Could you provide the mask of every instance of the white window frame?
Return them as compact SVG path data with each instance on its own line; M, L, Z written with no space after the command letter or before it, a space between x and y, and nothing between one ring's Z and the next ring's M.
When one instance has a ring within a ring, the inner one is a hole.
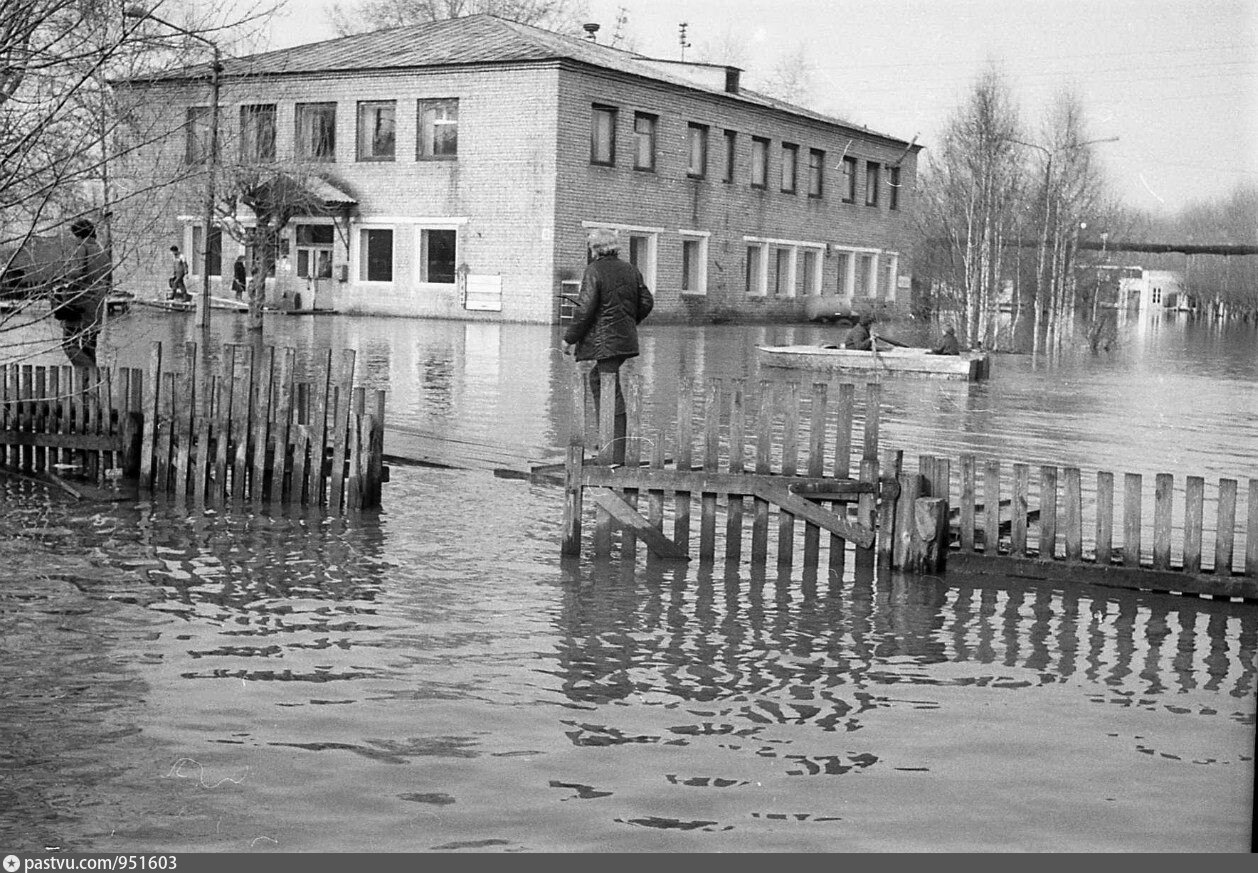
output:
M299 276L300 251L304 249L310 252L318 252L322 247L316 246L299 246L297 242L297 226L306 225L331 226L333 230L333 237L330 249L331 253L332 279L336 276L336 261L337 233L335 220L327 217L302 217L292 220L292 247L293 275L297 278L304 278ZM331 281L326 278L319 281Z
M802 289L803 296L821 296L823 287L821 277L824 267L825 247L804 246L800 248L800 281L806 283ZM814 268L810 288L806 282L807 273L803 266L810 253L814 259Z
M689 295L706 296L708 288L708 260L710 232L684 229L679 229L678 232L682 240L683 246L688 242L696 242L698 246L698 255L697 288L688 289L682 288L681 293ZM681 284L684 285L685 280L684 269L685 260L684 251L681 261L683 267Z
M639 268L647 287L653 291L657 290L656 278L657 272L659 238L665 228L630 225L611 222L582 220L582 227L587 230L597 228L616 230L620 235L622 247L621 255L624 260L629 261L629 236L647 236L646 269Z
M383 220L355 223L351 234L350 271L357 285L382 288L394 286L399 280L398 259L398 243L401 231L397 225ZM364 277L366 263L363 257L362 232L369 230L388 230L392 232L394 241L392 256L392 280L369 280Z
M420 98L416 99L417 161L454 161L458 159L458 131L459 97L446 97L444 98ZM435 151L438 129L443 127L453 127L455 132L455 151L451 153L439 153ZM434 115L431 131L431 139L426 135L425 124L425 113L432 110ZM449 110L453 106L453 120L449 115Z
M812 289L804 289L804 296L821 295L824 257L827 246L825 242L744 236L745 248L759 246L761 250L761 269L755 289L747 292L751 296L771 296L783 298L794 298L799 296L797 292L799 261L800 251L813 251L817 253L817 269L813 278ZM783 286L785 293L772 295L768 294L769 260L775 249L789 249L787 274Z
M886 274L887 282L887 287L884 300L893 301L897 300L898 277L898 252L887 251L881 253L881 266Z
M454 291L458 286L458 266L466 261L463 250L464 235L461 231L468 221L467 217L423 216L396 220L398 224L413 224L413 250L414 254L411 280L418 289L427 290L441 290ZM455 230L455 246L456 276L454 283L439 283L424 281L424 257L423 234L424 230Z
M839 294L840 299L851 301L861 296L856 294L859 264L861 256L873 256L873 262L875 294L871 297L862 299L876 299L878 259L883 250L874 248L851 246L831 246L831 253L844 254L848 256L845 284L846 293ZM897 257L899 253L887 253Z

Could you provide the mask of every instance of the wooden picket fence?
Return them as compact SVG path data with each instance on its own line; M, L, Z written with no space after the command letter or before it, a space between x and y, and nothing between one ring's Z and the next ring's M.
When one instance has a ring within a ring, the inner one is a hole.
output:
M1143 501L1142 476L1125 473L1120 543L1114 537L1114 473L1098 472L1095 488L1085 493L1079 468L1041 466L1033 489L1030 464L984 461L965 454L954 466L949 459L921 456L916 473L904 470L902 450L879 450L880 385L865 385L863 409L855 385L814 383L803 397L800 384L760 382L756 410L746 410L744 380L710 379L700 392L690 380L681 379L677 408L644 415L640 379L622 376L627 423L623 463L614 464L614 402L601 403L597 422L587 422L590 393L583 373L574 384L574 415L564 467L563 554L581 554L583 506L588 495L595 505L594 555L612 555L614 529L622 530L621 555L633 558L639 540L658 558L690 559L695 529L692 509L698 501L697 558L739 563L749 538L752 570L767 564L774 532L778 567L790 567L801 552L804 570L842 570L847 542L855 543L858 560L864 555L890 568L932 574L952 565L1008 575L1074 580L1122 587L1258 599L1258 479L1249 479L1243 560L1236 548L1238 480L1220 479L1212 515L1207 511L1202 477L1187 476L1181 520L1173 525L1173 476L1157 475L1151 514ZM600 394L614 397L614 376L603 375ZM1152 543L1141 537L1151 517ZM1085 519L1095 533L1085 544ZM1202 543L1213 540L1213 562ZM858 420L864 432L855 440Z
M725 561L740 562L745 542L749 542L752 565L763 566L775 550L777 565L790 565L801 549L805 566L819 566L825 530L829 567L841 571L848 540L856 543L859 554L873 555L876 508L886 484L879 480L877 463L881 386L866 385L863 419L859 418L855 384L842 384L832 402L826 383L813 384L809 398L810 418L806 441L800 439L801 409L798 385L761 382L758 409L747 411L743 380L710 380L699 396L692 380L681 379L675 419L643 421L641 380L629 373L622 377L627 418L624 465L613 465L614 376L603 374L600 392L607 400L599 408L597 456L586 460L587 385L580 374L574 388L574 417L566 455L563 554L580 555L582 509L587 493L597 505L593 545L596 557L611 553L613 527L623 528L622 553L632 555L640 539L658 557L688 560L693 531L693 505L698 501L698 558L713 561L717 550L718 515L723 515ZM698 452L694 443L696 417L700 422ZM637 512L642 496L646 497L646 517ZM671 538L664 534L666 516L671 516ZM854 451L859 453L857 476L852 475ZM857 421L861 421L860 442L855 441Z
M296 381L294 349L224 344L217 372L210 372L196 343L186 343L177 370L167 358L161 343L153 343L148 369L8 366L0 370L3 414L0 443L4 466L24 473L54 477L68 470L90 483L132 481L139 492L199 504L234 502L316 505L335 513L379 506L387 469L383 466L384 391L376 391L369 404L366 388L353 386L355 352L326 350L314 361L312 381Z

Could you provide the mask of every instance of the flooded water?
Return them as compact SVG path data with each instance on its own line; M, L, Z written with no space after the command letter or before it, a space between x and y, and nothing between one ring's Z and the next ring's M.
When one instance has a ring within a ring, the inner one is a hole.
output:
M1243 604L1104 590L873 575L850 562L843 578L698 566L675 569L559 560L560 490L473 470L394 466L381 513L346 521L309 512L188 514L168 505L88 505L8 480L0 514L0 849L103 851L1247 851L1252 813L1258 608ZM883 443L907 449L1150 473L1258 477L1258 332L1169 322L1129 336L1116 354L1034 369L1029 359L1001 355L984 385L886 383ZM566 432L572 371L551 328L362 319L274 317L265 339L309 351L329 345L355 347L369 383L389 390L389 421L534 460L552 457ZM758 391L754 344L816 341L827 328L779 327L648 328L639 364L651 407L673 408L677 377L740 376ZM142 366L151 340L184 341L183 321L154 314L118 323L108 339L122 361ZM216 325L216 341L244 339L226 315Z

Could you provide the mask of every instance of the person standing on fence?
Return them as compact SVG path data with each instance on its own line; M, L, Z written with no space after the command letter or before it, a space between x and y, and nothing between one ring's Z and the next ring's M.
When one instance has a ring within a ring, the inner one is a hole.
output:
M564 354L575 352L576 361L595 361L588 375L597 419L600 409L601 375L610 372L615 375L615 402L613 463L624 464L627 422L619 372L625 361L639 354L637 325L650 314L655 301L636 266L619 259L620 242L616 230L597 228L590 231L587 242L593 259L586 268L571 322L563 337Z
M169 248L172 255L172 274L168 282L170 290L170 300L189 301L191 297L186 287L185 280L188 273L188 264L181 254L178 246L173 245Z
M112 268L110 255L104 250L97 239L95 226L89 219L77 218L71 225L71 232L77 241L60 281L53 288L52 313L61 323L63 332L62 347L72 365L76 367L96 366L97 343L107 304Z

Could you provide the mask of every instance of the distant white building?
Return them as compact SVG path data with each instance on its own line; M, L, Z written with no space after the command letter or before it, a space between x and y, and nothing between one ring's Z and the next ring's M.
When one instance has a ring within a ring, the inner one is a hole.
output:
M1168 309L1189 309L1182 274L1177 271L1143 269L1137 276L1121 278L1119 282L1120 299L1122 307L1129 313L1153 317Z

